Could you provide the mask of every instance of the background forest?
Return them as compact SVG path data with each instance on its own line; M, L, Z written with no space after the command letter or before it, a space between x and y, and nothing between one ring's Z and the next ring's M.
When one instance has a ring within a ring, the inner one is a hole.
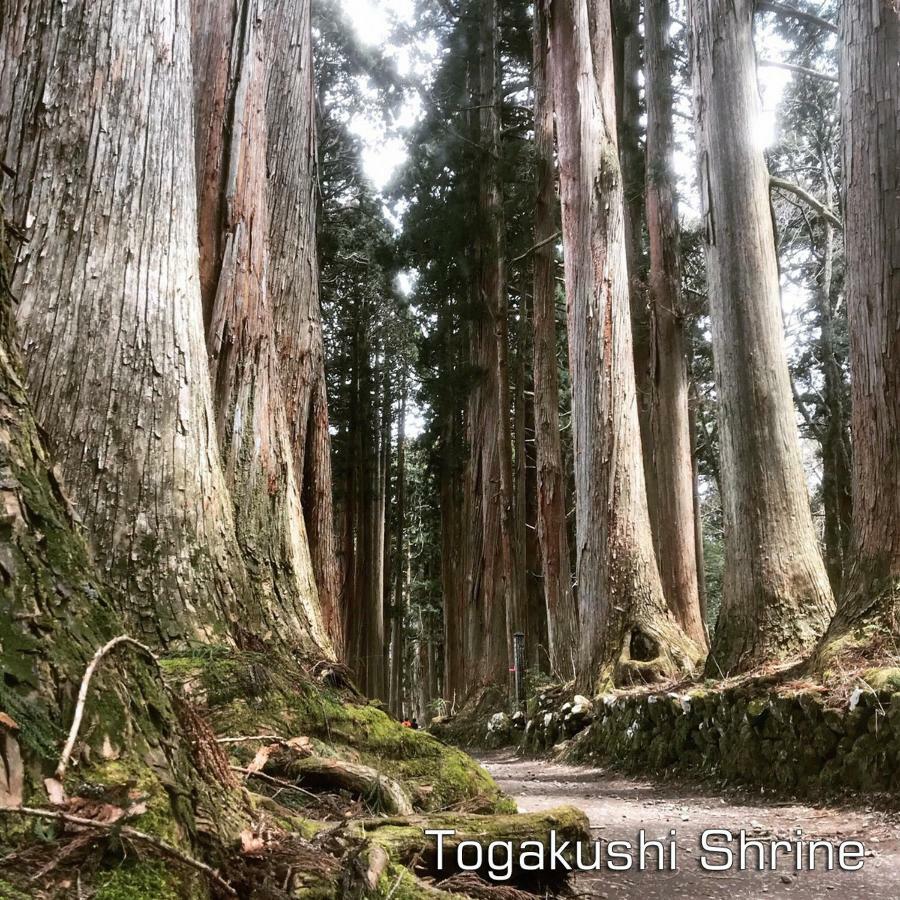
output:
M453 745L524 735L539 750L587 729L594 700L611 692L648 709L669 691L742 691L732 725L703 718L703 699L668 703L646 748L611 715L597 740L616 761L645 750L651 769L702 761L752 782L778 751L769 696L805 684L792 736L814 776L789 776L811 790L837 772L848 788L898 790L900 772L885 709L900 686L900 65L900 14L891 0L808 3L640 0L427 0L378 4L324 0L5 0L0 7L0 246L0 897L494 897L474 874L441 881L422 828L515 840L587 836L588 818L571 806L520 815L487 772ZM722 728L722 744L681 746L664 729L694 703L698 731ZM731 726L762 755L726 754ZM520 887L554 895L559 885L520 878ZM434 735L400 726L407 717L432 726ZM854 713L864 692L874 726ZM845 725L830 715L851 697Z

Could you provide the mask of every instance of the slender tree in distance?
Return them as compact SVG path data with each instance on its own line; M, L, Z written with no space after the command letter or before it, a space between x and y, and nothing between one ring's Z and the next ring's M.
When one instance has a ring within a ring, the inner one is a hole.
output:
M580 680L586 684L648 680L694 669L701 651L673 619L666 606L654 552L647 505L636 400L624 227L622 184L617 151L610 12L608 3L579 0L554 0L550 6L552 77L556 116L567 299L570 369L572 381L576 495L577 579L582 640L579 664Z
M689 385L680 270L680 242L677 201L671 159L674 148L672 94L673 59L669 38L670 22L668 0L646 0L644 24L645 39L647 128L646 147L646 215L650 252L650 338L649 405L650 454L654 471L656 547L664 593L675 618L690 637L701 647L707 644L706 627L701 615L698 583L701 576L698 566L694 528L693 473L689 408Z
M553 147L553 105L548 56L550 35L546 4L539 0L534 7L533 57L536 201L535 205L533 299L535 437L537 460L538 533L540 544L551 670L565 681L575 676L577 652L577 608L571 582L565 488L559 421L559 383L557 358L555 257L556 222L555 169Z
M726 549L722 607L706 668L710 676L745 671L772 660L788 658L811 648L826 626L834 604L813 526L790 388L780 311L780 292L769 193L769 176L758 137L760 107L752 32L754 4L750 0L698 2L690 2L696 126L716 384L719 399L722 493Z
M824 665L844 650L862 645L873 650L873 657L896 654L900 592L900 65L900 11L890 2L867 3L859 0L844 3L841 27L841 101L845 194L844 236L847 260L847 297L850 331L853 516L851 559L836 612L820 652Z

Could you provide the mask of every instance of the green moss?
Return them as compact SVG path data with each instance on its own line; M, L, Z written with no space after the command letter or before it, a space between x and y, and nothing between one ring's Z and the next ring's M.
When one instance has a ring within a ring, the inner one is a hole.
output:
M94 895L95 900L167 900L189 900L189 898L201 896L196 880L185 878L183 873L161 861L140 861L132 863L124 863L120 866L102 873L97 877L97 891Z
M900 691L900 667L892 667L888 668L878 668L866 670L862 675L862 679L875 691Z
M13 885L0 877L0 900L29 900L29 896L21 892Z
M443 808L471 800L487 811L507 811L511 807L487 772L461 751L447 746L425 732L406 728L375 705L357 701L332 689L310 683L301 671L284 665L276 670L264 654L219 648L213 652L181 654L162 660L167 677L184 685L199 700L205 700L213 729L220 735L272 734L283 737L306 736L314 742L318 753L360 762L394 779L406 783L420 807L427 809ZM228 749L234 756L245 762L259 746L249 741Z

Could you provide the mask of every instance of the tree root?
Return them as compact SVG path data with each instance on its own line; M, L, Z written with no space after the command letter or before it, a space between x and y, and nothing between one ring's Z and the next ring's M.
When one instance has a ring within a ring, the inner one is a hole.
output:
M271 758L264 771L268 774L272 771L288 775L291 779L330 789L345 790L361 797L376 809L394 815L408 816L414 812L409 794L402 785L371 767L338 759L310 756L303 758L292 758L285 765L283 755Z

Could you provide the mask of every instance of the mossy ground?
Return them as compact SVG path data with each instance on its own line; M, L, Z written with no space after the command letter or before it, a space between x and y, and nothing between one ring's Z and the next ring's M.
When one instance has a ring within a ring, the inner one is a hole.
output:
M366 703L346 691L318 683L297 666L273 670L263 654L206 648L201 652L162 660L164 672L203 707L215 732L221 736L273 735L287 739L298 736L310 737L317 753L367 765L407 786L418 808L432 810L473 804L484 812L509 812L511 803L505 799L488 773L461 751L420 730L407 729L374 704ZM238 762L245 763L250 760L261 742L246 742L228 748Z

